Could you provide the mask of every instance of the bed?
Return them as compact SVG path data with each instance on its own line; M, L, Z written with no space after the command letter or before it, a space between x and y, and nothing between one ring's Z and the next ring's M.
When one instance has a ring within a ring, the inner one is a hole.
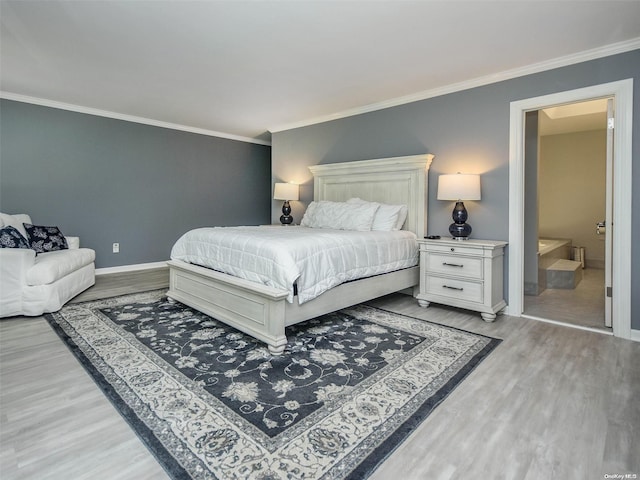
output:
M415 288L419 282L419 266L415 266L343 283L328 290L312 300L301 303L291 300L290 292L282 288L276 288L241 278L188 262L173 259L168 262L170 270L170 283L168 297L205 313L266 343L272 355L281 355L287 343L285 331L286 327L342 308L398 291ZM420 155L320 165L309 167L314 177L314 202L325 200L343 202L353 198L394 205L401 204L407 205L407 218L403 229L415 233L419 239L426 234L426 222L427 176L433 155ZM262 227L286 229L291 227Z

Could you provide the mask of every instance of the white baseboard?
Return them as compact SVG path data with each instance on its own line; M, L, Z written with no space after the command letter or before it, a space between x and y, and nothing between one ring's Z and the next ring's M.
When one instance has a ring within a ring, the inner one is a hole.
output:
M100 268L96 269L96 275L102 275L107 274L129 272L145 270L158 268L167 267L166 260L161 262L157 262L140 264L127 265L112 267Z
M640 330L632 329L630 331L630 340L638 342L640 342Z

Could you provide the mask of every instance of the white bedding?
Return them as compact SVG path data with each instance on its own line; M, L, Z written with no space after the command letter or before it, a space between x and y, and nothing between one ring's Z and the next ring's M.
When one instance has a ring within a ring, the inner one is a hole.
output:
M223 227L201 228L189 231L178 240L172 249L170 258L207 267L241 278L290 292L287 299L291 304L294 299L294 282L297 287L298 301L301 305L331 288L347 281L389 272L418 265L418 247L416 234L408 231L352 231L312 228L297 226L260 226L256 227Z

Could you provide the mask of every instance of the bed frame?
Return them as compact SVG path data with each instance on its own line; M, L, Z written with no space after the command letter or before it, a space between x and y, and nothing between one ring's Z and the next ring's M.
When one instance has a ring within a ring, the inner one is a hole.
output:
M342 284L301 305L287 302L288 292L228 275L203 267L172 259L168 264L170 268L170 284L168 297L205 313L266 343L272 355L281 355L287 343L285 327L331 312L397 291L416 287L419 282L419 266L413 267ZM408 214L404 229L412 231L421 239L426 233L427 205L427 174L434 155L420 155L321 165L309 167L314 177L314 200L344 201L353 197L390 204L407 204Z

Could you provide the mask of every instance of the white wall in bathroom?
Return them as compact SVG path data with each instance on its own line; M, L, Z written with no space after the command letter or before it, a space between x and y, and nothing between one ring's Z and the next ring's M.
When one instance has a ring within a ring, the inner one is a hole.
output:
M542 136L540 140L539 175L539 237L572 239L573 245L585 247L585 259L588 267L604 268L605 249L604 235L596 236L596 223L605 219L606 157L606 129Z

